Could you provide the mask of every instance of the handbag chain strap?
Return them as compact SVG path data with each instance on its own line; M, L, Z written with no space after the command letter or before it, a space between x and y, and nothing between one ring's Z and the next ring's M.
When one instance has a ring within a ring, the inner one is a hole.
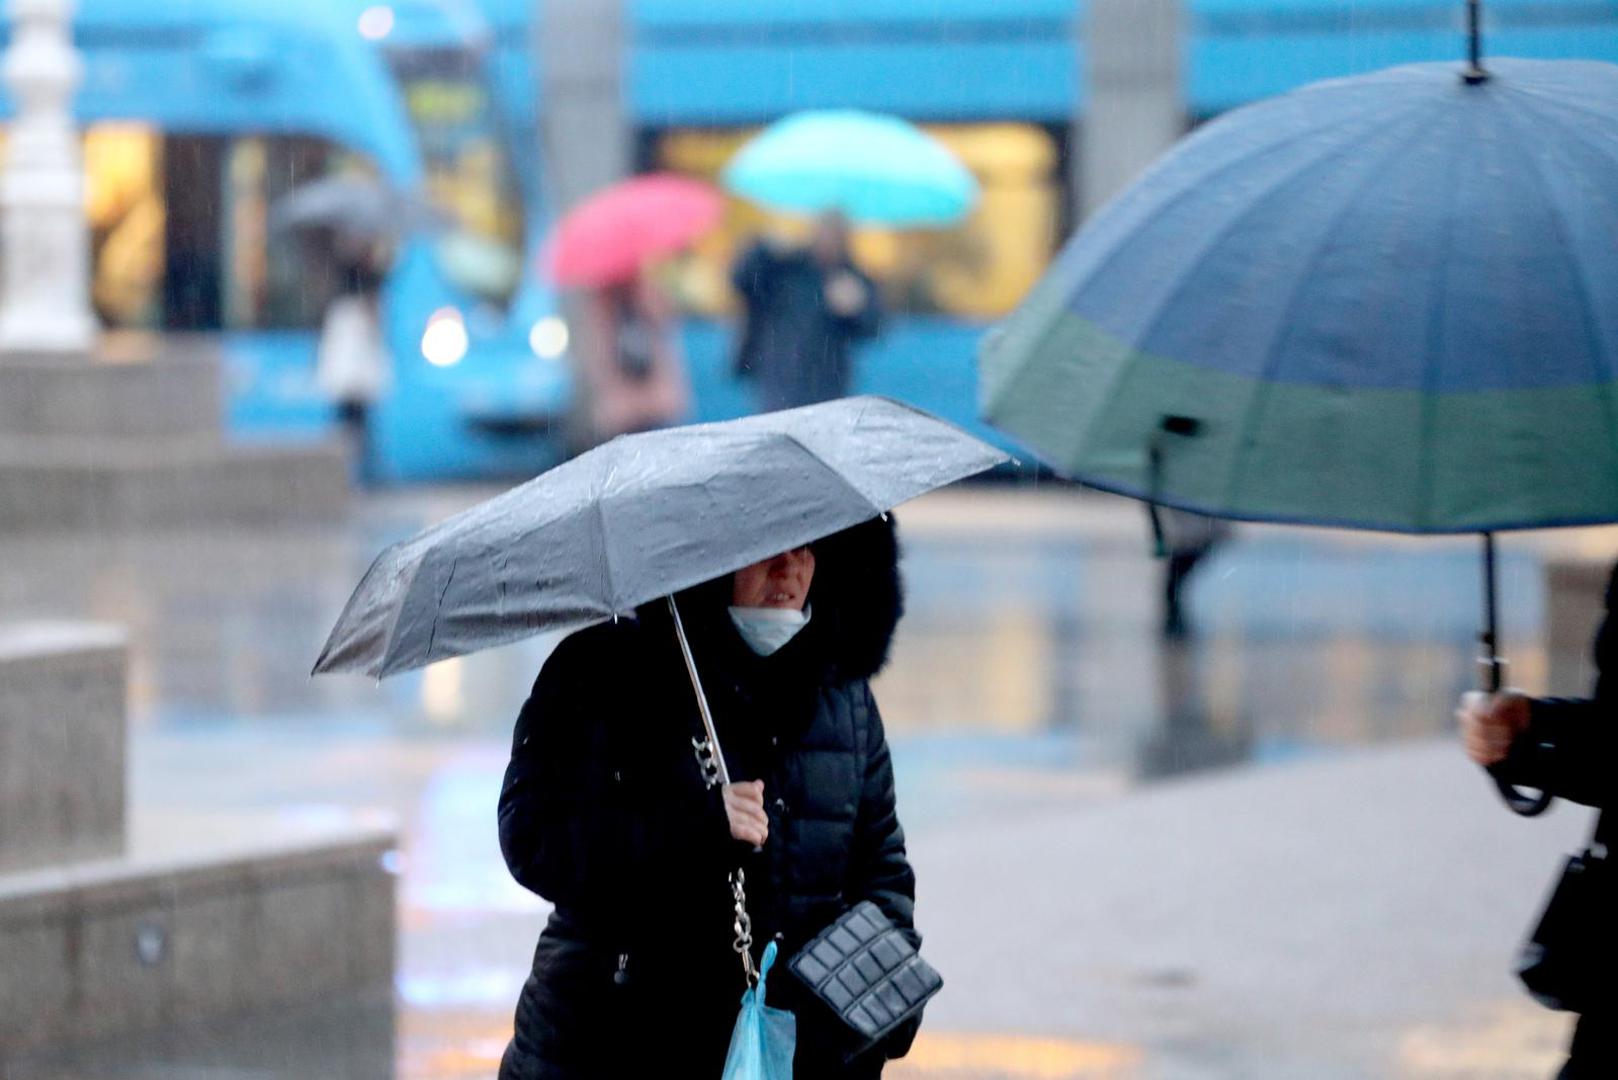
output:
M753 941L750 915L747 910L745 888L745 870L738 868L730 873L730 885L734 901L735 919L734 925L735 937L733 948L739 955L748 987L754 988L759 980L751 949Z

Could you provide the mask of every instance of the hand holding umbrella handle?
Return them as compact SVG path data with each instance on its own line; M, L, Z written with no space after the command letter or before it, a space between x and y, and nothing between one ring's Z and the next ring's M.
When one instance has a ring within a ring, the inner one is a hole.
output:
M692 739L693 749L705 782L709 788L726 786L732 783L708 702L675 598L671 594L667 600L678 642L698 706L705 737ZM753 846L754 854L762 852L762 846Z
M1541 791L1532 795L1517 786L1507 777L1503 761L1490 766L1486 770L1495 783L1498 793L1509 809L1520 816L1532 817L1543 814L1549 807L1553 797L1547 792ZM1495 654L1491 634L1485 633L1483 642L1486 653L1479 658L1482 687L1491 694L1498 693L1503 687L1504 660Z

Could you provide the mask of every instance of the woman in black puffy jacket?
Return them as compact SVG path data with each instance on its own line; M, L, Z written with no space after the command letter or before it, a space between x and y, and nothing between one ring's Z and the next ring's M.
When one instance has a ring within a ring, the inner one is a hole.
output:
M782 961L847 908L868 899L913 935L914 882L898 820L889 750L867 680L883 665L902 606L893 524L882 517L681 594L679 605L734 783L722 789L705 787L691 743L702 726L666 604L648 604L634 617L576 632L547 661L519 718L498 812L503 851L515 879L555 904L516 1009L516 1031L502 1063L500 1078L719 1076L746 982L734 942L730 870L744 869L756 958L773 938ZM915 1023L845 1063L855 1040L779 963L768 983L770 1004L792 1010L799 1018L795 1077L877 1077L885 1060L908 1050Z

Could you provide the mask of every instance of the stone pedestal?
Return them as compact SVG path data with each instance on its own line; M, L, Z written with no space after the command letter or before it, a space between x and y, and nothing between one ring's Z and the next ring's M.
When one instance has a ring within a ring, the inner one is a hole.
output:
M329 518L342 512L348 495L348 455L339 443L233 445L223 437L221 419L223 408L218 357L206 339L110 341L95 358L18 354L0 356L0 532L76 528L99 530L212 523L263 523Z
M125 822L125 649L123 633L115 627L81 624L0 625L0 873L93 857L119 854L123 851Z
M282 1005L327 999L349 991L388 988L395 967L394 878L382 863L397 841L389 830L348 825L299 830L272 816L224 823L209 813L149 820L136 811L128 851L121 857L0 876L0 1058L26 1047L192 1023Z
M395 894L388 856L398 844L391 828L351 819L304 821L272 813L230 816L204 805L182 813L125 812L124 643L118 629L87 624L0 624L0 1075L7 1075L7 1057L33 1046L176 1025L363 991L388 992L395 962Z
M89 301L89 235L84 209L85 179L78 132L72 114L72 100L83 71L71 37L73 0L9 0L7 5L11 35L0 72L15 104L0 186L0 351L40 350L53 354L70 355L88 350L97 332Z

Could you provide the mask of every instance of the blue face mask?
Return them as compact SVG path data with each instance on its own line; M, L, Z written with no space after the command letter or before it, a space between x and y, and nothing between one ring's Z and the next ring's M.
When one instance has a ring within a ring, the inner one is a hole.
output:
M732 621L741 637L755 653L761 656L768 656L779 650L795 637L810 620L809 609L799 610L789 608L747 607L732 606L728 609Z

